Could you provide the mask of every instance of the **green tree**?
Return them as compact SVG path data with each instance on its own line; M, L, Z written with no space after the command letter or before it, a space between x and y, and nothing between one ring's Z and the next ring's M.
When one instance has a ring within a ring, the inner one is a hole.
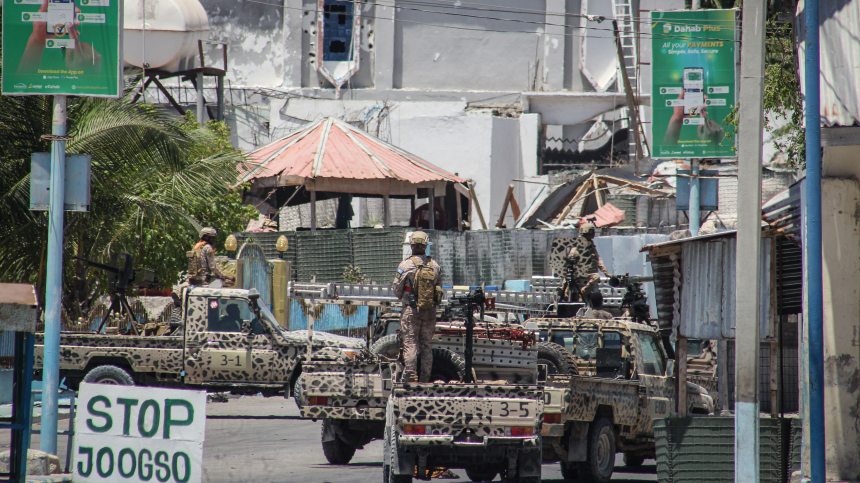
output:
M203 224L219 226L223 232L242 229L253 209L241 206L239 192L230 190L237 177L237 168L244 160L242 154L229 146L227 128L221 123L210 123L200 128L192 118L177 121L158 113L152 106L131 103L129 93L122 99L68 98L68 153L86 153L92 156L91 207L88 213L66 213L64 245L64 308L71 317L85 315L93 303L105 290L105 274L88 268L83 262L72 260L73 255L107 262L111 253L128 252L135 256L135 266L154 268L166 288L176 282L185 265L185 253L197 238L197 232ZM43 291L46 252L47 213L29 211L30 153L50 151L50 145L40 137L50 132L52 101L49 97L0 97L0 199L6 208L0 214L0 280L39 283Z

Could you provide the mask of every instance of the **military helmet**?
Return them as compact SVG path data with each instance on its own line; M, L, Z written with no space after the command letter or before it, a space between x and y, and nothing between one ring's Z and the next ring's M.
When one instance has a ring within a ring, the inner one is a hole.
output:
M595 225L592 223L588 222L584 224L579 228L579 231L582 236L583 235L591 233L594 233L595 229Z
M202 229L200 233L200 237L202 238L206 236L210 236L214 237L218 235L215 229L211 227L206 227Z
M428 234L420 230L413 232L410 240L410 244L414 245L418 245L427 246L429 242L429 238Z

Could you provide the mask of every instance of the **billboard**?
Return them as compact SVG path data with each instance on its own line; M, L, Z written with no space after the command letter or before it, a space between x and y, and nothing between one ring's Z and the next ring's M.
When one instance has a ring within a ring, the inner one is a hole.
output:
M122 92L122 0L3 0L2 17L3 26L2 45L2 95L68 95L102 97L119 97Z
M651 136L652 158L723 158L736 156L732 139L725 136L731 128L724 120L736 104L737 92L736 68L739 48L735 10L656 11L651 14L652 82Z

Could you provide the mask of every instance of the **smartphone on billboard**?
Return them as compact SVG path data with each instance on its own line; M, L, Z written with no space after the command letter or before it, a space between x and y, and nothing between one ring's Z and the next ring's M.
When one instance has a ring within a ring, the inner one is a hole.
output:
M703 68L695 67L690 67L683 70L684 106L684 114L689 115L697 115L704 104L704 73Z
M69 23L74 23L75 17L75 5L73 0L49 0L48 7L46 29L46 33L61 36L68 34L66 24Z

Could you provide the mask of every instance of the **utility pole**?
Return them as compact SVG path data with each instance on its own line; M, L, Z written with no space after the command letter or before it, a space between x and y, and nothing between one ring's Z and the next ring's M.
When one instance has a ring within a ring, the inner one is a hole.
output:
M48 454L57 455L58 398L59 392L59 355L63 285L63 248L65 193L65 161L66 111L67 97L63 95L55 95L53 101L50 193L46 290L46 306L44 345L42 408L40 449Z
M736 254L736 322L735 341L736 345L735 430L735 482L740 483L758 483L760 475L758 371L759 361L760 333L761 205L761 171L766 11L766 2L762 0L744 1L742 16L741 66L739 116L738 197L738 224Z
M810 475L814 483L824 483L826 475L824 396L823 297L821 194L821 134L820 117L819 0L807 0L804 7L806 35L805 62L805 136L806 170L805 191L806 211L803 221L805 225L804 254L804 283L807 299L806 319L808 334L808 344L804 349L807 353L808 380L809 423L804 422L804 429L808 431L810 446Z
M691 159L691 171L689 198L689 207L688 212L689 218L688 222L690 231L692 236L698 236L700 228L700 193L699 166L699 159ZM697 10L701 9L701 0L692 0L691 5L691 10Z

